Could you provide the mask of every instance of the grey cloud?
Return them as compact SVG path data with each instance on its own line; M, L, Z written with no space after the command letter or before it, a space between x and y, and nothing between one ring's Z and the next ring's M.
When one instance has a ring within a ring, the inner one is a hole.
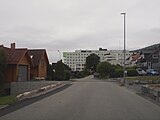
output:
M1 15L0 24L0 44L5 44L3 45L9 46L10 42L16 42L17 46L18 47L39 48L43 48L47 49L49 56L51 62L59 60L59 54L56 50L65 51L73 51L76 49L97 49L101 47L109 49L123 49L123 16L120 15L121 12L127 12L127 49L135 49L147 46L159 42L160 37L159 33L160 27L160 16L158 13L160 10L159 6L160 2L159 0L131 0L99 0L101 1L93 0L46 0L39 1L41 0L0 0L0 17Z

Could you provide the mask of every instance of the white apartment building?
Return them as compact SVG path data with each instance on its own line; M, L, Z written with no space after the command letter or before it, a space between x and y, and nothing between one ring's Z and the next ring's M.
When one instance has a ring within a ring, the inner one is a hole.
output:
M90 56L89 55L94 53L95 54L99 56L100 57L100 61L107 61L111 63L112 64L116 64L114 65L118 64L123 65L123 61L124 59L123 54L123 50L109 50L109 51L106 49L99 48L99 50L77 50L74 52L63 52L63 56L64 64L68 65L72 70L73 71L82 71L84 69L86 61L86 57ZM127 58L132 54L129 51L126 51L126 58Z
M105 55L104 59L101 61L106 61L110 63L115 65L120 64L118 65L124 66L124 54L123 50L110 50L108 55ZM127 60L127 58L128 58L133 54L128 50L126 50L125 58L126 58L126 66L133 66L133 63L129 60Z

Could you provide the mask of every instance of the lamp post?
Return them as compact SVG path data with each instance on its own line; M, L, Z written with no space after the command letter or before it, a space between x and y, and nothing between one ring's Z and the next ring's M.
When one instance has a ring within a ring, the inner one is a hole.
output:
M59 57L60 61L61 59L61 53L58 49Z
M123 20L124 24L123 22L124 26L124 37L123 35L124 39L124 52L123 50L124 54L124 65L123 68L124 69L123 73L124 71L123 75L124 73L123 78L123 82L125 85L125 78L126 70L125 69L126 65L125 67L126 59L126 13L122 13L120 14L124 16L124 22Z

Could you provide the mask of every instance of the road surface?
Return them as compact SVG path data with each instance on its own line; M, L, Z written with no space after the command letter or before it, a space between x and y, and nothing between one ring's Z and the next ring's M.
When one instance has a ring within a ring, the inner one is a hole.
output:
M118 86L115 82L106 82L94 79L89 77L85 79L75 82L69 87L55 94L49 96L33 103L15 111L0 117L0 120L160 120L160 107L149 101L139 96L131 91L128 91L126 88Z

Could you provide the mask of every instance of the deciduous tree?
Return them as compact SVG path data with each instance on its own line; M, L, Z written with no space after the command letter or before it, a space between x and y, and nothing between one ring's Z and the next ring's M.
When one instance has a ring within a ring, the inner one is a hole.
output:
M93 71L96 71L96 68L99 62L100 58L99 56L93 53L94 54L89 55L86 59L86 68Z

